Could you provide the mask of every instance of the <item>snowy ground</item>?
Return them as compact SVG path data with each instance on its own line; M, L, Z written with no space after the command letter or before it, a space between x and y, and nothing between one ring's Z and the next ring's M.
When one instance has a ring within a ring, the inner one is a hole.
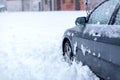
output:
M85 15L85 12L29 12L21 13L23 12L15 13L11 13L5 12L7 13L0 13L0 80L99 80L92 72L88 67L89 66L82 66L82 63L77 64L74 62L72 66L69 66L63 59L61 49L61 43L63 34L66 29L71 27L75 25L74 22L76 18L76 17Z

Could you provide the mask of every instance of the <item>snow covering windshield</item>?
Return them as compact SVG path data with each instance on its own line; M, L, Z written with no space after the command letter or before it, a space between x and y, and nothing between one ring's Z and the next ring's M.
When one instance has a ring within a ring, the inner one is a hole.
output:
M91 15L88 22L90 24L108 24L111 17L114 11L114 8L115 10L117 3L118 5L119 0L109 0L107 1L100 6L96 9L94 11Z

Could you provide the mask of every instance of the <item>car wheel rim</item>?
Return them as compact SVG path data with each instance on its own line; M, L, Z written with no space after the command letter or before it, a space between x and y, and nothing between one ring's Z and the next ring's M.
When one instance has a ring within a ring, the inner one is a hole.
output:
M65 45L65 53L70 59L71 49L71 48L69 44L67 42Z
M64 46L64 56L65 60L69 63L71 63L71 59L72 55L71 57L72 51L72 49L69 43L67 41Z

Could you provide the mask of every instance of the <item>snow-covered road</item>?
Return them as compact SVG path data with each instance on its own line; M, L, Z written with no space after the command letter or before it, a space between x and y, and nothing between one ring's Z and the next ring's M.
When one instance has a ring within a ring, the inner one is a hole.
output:
M76 17L85 15L85 12L80 11L76 12L27 12L21 13L23 12L13 13L4 12L6 13L0 13L0 80L99 80L92 72L88 67L89 66L82 66L82 63L77 64L74 62L72 66L69 66L64 60L62 56L61 45L62 37L65 30L75 25L74 22L76 18Z

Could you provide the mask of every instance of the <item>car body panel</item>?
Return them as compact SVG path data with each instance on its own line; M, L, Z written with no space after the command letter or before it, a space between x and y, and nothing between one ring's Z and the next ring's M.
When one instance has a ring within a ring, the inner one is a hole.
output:
M96 36L92 36L93 38L89 37L91 38L88 37L89 39L86 38L85 33L86 32L82 31L83 30L86 30L82 28L84 27L80 27L80 25L78 29L78 25L77 27L70 29L66 31L66 35L63 36L67 38L68 38L72 44L71 43L72 47L72 48L74 52L74 46L75 48L74 44L77 43L77 48L75 57L76 57L78 61L82 61L83 63L88 65L93 71L94 72L99 76L106 78L104 79L109 79L113 80L113 78L117 80L119 80L120 78L118 75L120 74L120 59L119 61L120 53L120 46L112 43L100 42L100 40L96 41L93 39L97 37ZM104 36L102 40L102 37L100 37L102 41L105 37ZM111 74L115 73L115 75L114 76ZM79 28L81 30L80 32L79 32ZM108 70L111 72L110 74L108 71ZM118 40L120 41L119 37ZM103 75L104 73L104 77Z
M65 31L63 42L66 37L70 42L72 47L72 49L73 53L77 61L81 61L84 63L82 64L87 64L92 70L94 72L99 76L105 79L106 80L120 80L120 46L120 25L113 25L115 21L116 15L118 11L120 8L120 4L120 0L114 0L119 2L119 3L116 2L114 6L115 8L112 13L111 17L108 21L108 23L104 24L99 24L101 23L95 24L90 24L89 21L90 16L95 12L91 12L91 14L86 17L86 24L84 24L84 17L82 17L82 22L79 24L76 22L77 25L73 28L67 30ZM102 6L102 5L103 4L99 5ZM95 8L96 9L100 7ZM109 1L111 0L106 0ZM94 9L93 11L95 11Z

